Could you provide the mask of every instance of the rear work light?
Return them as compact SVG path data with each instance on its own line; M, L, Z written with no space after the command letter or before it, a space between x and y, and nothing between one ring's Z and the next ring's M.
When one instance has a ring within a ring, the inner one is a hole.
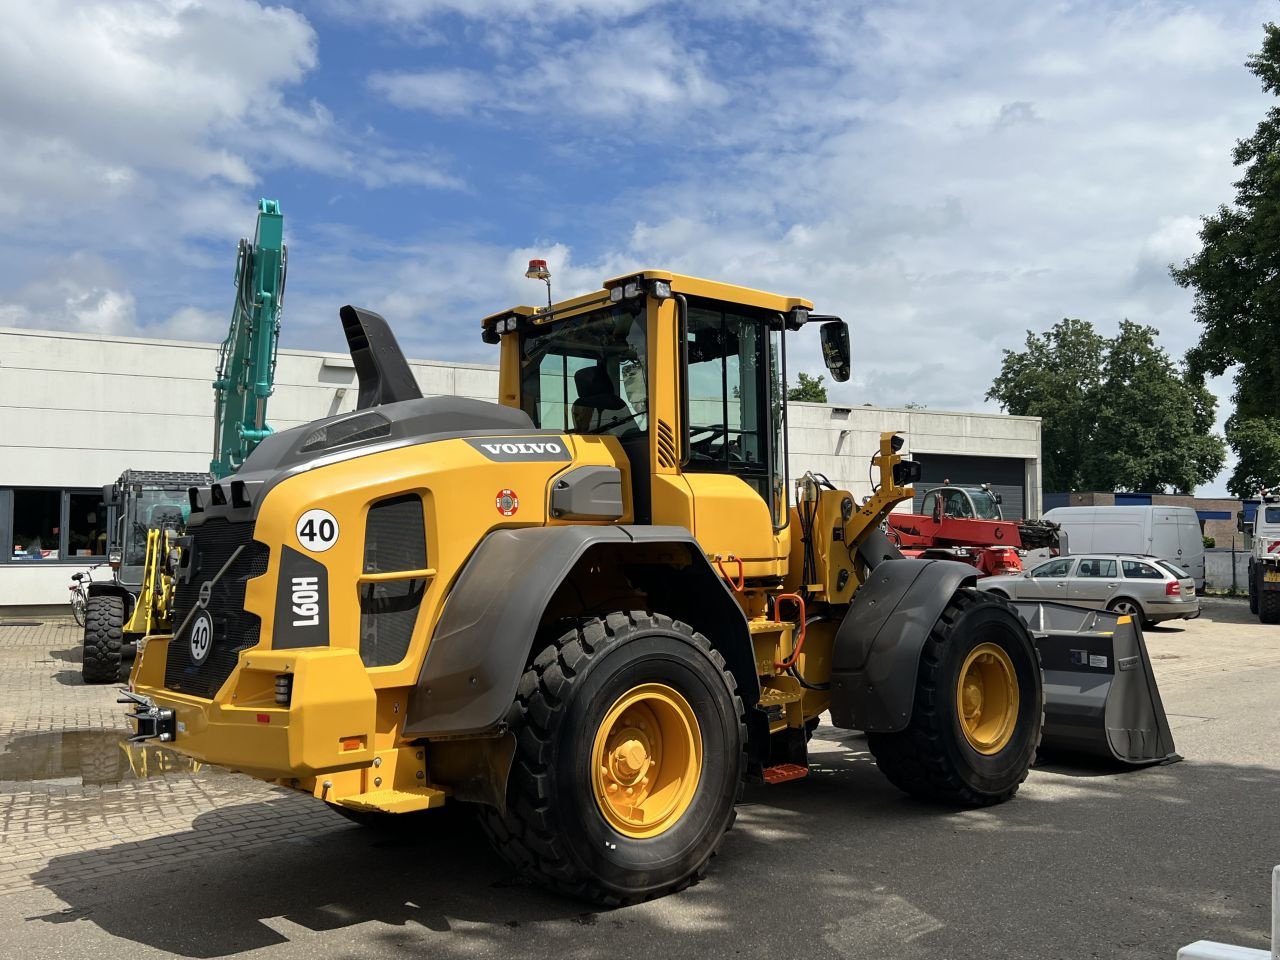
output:
M1180 584L1177 580L1166 582L1166 596L1181 596L1181 589Z

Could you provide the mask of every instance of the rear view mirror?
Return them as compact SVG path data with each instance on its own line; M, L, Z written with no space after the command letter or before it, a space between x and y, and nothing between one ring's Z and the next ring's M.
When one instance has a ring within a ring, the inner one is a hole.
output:
M109 484L102 487L102 499L104 506L109 507L116 505L115 488L114 484Z
M1002 504L1002 495L998 492L994 494L994 500L997 505Z
M822 323L820 330L821 347L825 364L835 382L846 382L850 376L851 368L849 335L847 324L842 319L835 319Z

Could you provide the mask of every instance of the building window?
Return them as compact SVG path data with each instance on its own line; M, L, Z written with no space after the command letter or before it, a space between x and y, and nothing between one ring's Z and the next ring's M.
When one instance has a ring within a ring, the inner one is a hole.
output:
M17 488L7 491L8 497L0 496L0 530L7 530L10 547L8 554L0 554L6 562L16 563L102 559L106 553L109 530L108 516L99 491L66 490L54 488Z

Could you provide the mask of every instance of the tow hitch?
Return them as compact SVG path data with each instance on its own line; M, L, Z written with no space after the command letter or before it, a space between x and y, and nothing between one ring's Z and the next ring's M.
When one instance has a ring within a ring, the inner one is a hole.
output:
M121 687L119 692L123 695L116 702L123 704L133 704L137 709L128 717L136 722L136 733L128 738L129 742L138 742L157 738L162 742L172 742L175 737L176 726L174 713L172 709L158 707L151 699Z

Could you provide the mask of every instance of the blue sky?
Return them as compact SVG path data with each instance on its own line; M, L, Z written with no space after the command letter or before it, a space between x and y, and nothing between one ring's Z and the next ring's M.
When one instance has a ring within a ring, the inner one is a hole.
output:
M1179 356L1197 337L1186 294L1167 280L1167 264L1195 252L1198 217L1231 198L1230 150L1270 105L1242 64L1278 7L1272 2L875 2L727 0L321 0L284 6L253 0L49 0L6 10L0 44L0 324L213 340L225 331L236 238L251 231L258 196L281 200L291 256L284 345L341 350L336 308L349 301L383 311L412 356L493 361L475 331L479 316L540 296L522 268L531 255L550 260L558 295L576 294L634 266L659 266L804 296L852 322L855 377L831 395L842 402L980 409L1001 352L1066 315L1087 318L1109 333L1123 316L1160 327L1165 348ZM820 371L815 345L803 343L791 366Z

